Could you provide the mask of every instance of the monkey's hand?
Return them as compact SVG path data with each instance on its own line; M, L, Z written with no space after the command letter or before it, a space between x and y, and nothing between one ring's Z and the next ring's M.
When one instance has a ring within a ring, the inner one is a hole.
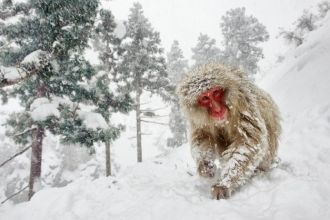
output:
M210 178L214 177L216 170L216 166L213 161L206 160L202 160L201 162L200 160L198 167L198 171L199 175L203 177Z
M226 187L218 185L219 184L216 184L212 186L211 190L212 198L219 200L221 199L225 199L229 198L231 194L231 190Z

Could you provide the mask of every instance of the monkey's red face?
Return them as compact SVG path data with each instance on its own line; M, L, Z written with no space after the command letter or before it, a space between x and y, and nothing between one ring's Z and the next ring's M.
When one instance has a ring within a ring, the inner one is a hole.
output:
M224 95L225 94L224 90L218 87L211 89L201 94L198 98L198 105L204 108L207 108L209 115L214 119L219 120L223 120L225 117L227 110L227 108L225 104Z

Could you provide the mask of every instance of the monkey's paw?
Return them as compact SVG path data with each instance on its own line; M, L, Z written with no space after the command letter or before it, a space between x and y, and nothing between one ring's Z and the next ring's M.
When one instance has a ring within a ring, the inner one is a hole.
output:
M198 172L200 176L210 178L214 177L216 170L216 166L213 161L204 160L200 162L198 168Z
M231 195L231 190L226 187L215 184L216 185L213 185L211 189L212 197L213 198L218 200L222 199L226 199L230 197Z

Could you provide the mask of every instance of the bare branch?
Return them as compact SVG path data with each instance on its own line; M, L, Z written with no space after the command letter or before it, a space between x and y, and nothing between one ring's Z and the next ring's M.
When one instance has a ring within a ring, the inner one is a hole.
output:
M145 103L140 103L140 107L142 105L150 104L152 102L143 102ZM131 105L135 107L138 105L136 104Z
M152 133L141 133L141 135L152 135ZM131 136L133 137L128 137L128 139L135 139L137 137L135 136Z
M28 185L26 186L17 192L7 198L0 203L3 204L7 201L20 193L29 187Z
M166 123L157 122L151 121L141 120L141 122L150 123L162 125L164 125L168 126L168 124Z
M149 112L156 111L168 108L169 106L168 105L166 106L154 109L141 109L141 112Z
M0 166L1 168L3 166L10 161L16 157L22 154L27 151L27 150L31 148L31 145L25 148L21 151L15 154L8 159L1 163Z
M158 118L167 117L170 115L155 115L153 116L148 116L150 117L146 116L141 116L141 118Z

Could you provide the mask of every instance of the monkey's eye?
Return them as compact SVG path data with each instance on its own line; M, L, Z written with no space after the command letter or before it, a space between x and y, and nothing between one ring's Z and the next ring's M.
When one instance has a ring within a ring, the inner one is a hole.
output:
M211 100L207 95L204 95L199 98L199 102L201 106L208 106L210 104Z
M221 101L223 97L223 91L221 90L215 90L212 95L213 95L213 99L216 101Z

